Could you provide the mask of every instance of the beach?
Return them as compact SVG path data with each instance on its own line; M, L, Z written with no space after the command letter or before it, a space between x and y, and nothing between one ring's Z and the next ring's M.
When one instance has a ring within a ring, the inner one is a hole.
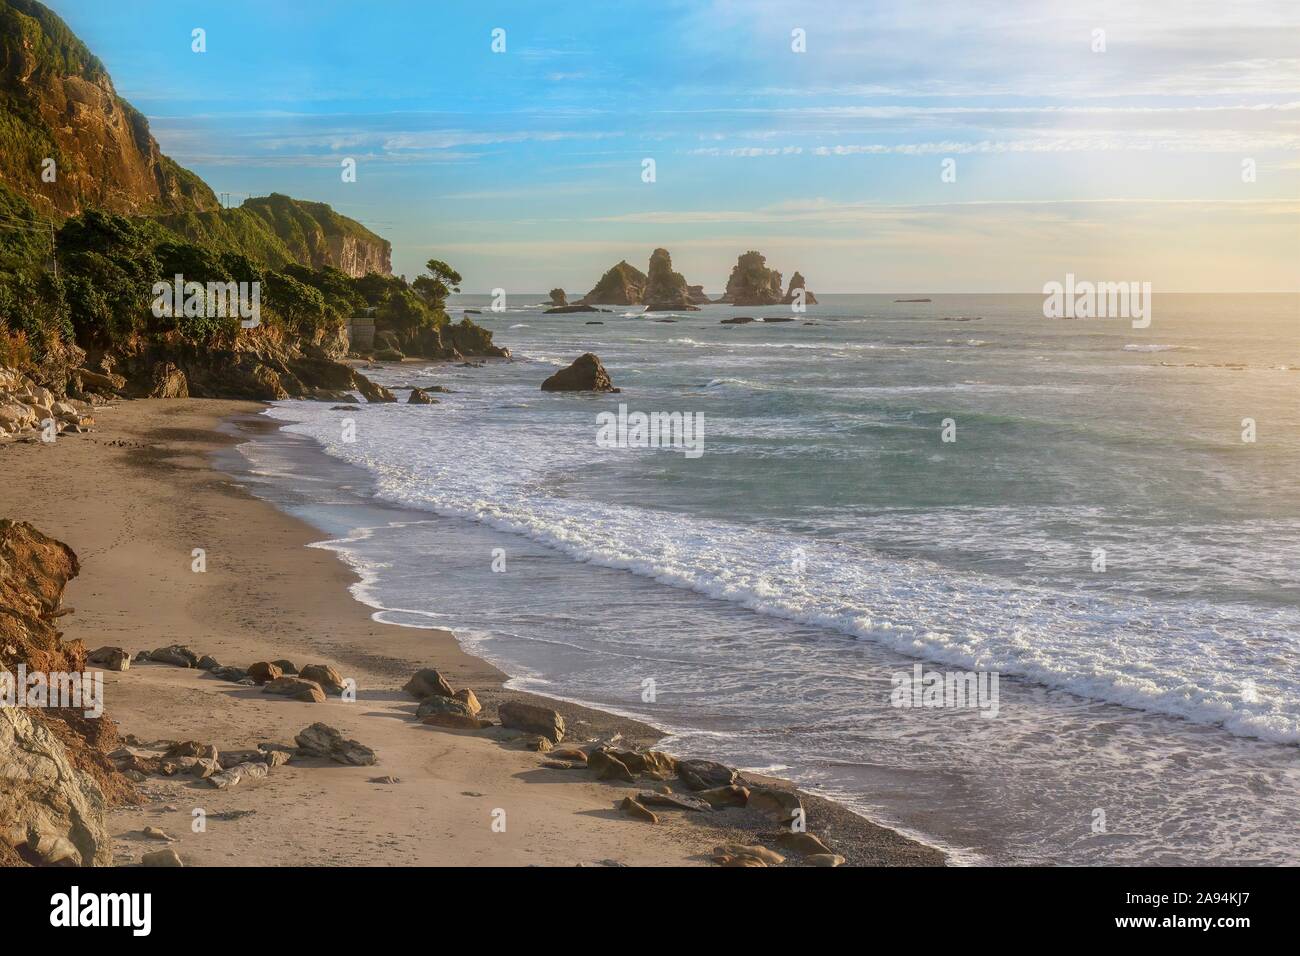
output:
M194 740L227 748L252 748L263 742L288 744L309 724L322 720L377 752L378 762L368 768L297 758L261 779L220 791L191 776L151 777L139 784L140 802L112 808L107 818L117 865L131 865L162 844L144 835L146 825L163 830L186 865L293 866L344 865L703 865L721 844L770 844L778 828L755 811L739 808L697 814L661 808L653 826L619 812L621 799L647 786L598 781L587 771L544 769L545 755L523 749L496 728L462 733L423 725L414 719L416 701L400 689L417 669L436 666L456 687L471 687L489 715L506 699L534 700L559 709L568 722L567 744L622 734L622 744L650 745L662 735L638 721L502 689L504 674L462 650L450 631L379 623L349 592L357 574L332 551L310 547L322 534L252 495L212 464L245 434L276 427L253 402L149 399L98 409L91 433L0 447L6 481L0 489L0 511L70 545L82 566L63 598L76 612L61 619L65 640L82 640L89 649L116 644L132 653L176 643L241 668L261 659L330 664L357 683L357 700L308 703L265 695L260 688L226 683L201 670L145 662L105 675L105 707L121 733L144 743ZM818 797L804 794L807 825L851 865L938 865L944 855ZM437 554L429 554L429 584L437 588ZM195 571L195 549L203 549L204 571ZM207 824L195 832L196 809Z

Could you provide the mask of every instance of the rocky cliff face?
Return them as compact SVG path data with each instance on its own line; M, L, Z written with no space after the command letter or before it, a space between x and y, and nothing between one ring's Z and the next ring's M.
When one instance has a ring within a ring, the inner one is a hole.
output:
M151 134L146 118L118 96L105 68L57 16L35 0L0 0L0 182L28 200L41 215L66 216L94 207L124 214L154 214L190 209L216 209L219 204L213 192L201 179L163 155Z
M109 802L133 799L134 792L126 778L117 772L106 755L118 745L116 728L107 716L89 719L78 709L0 707L0 860L10 863L81 865L112 865L112 848L103 813ZM87 651L80 641L65 642L51 622L57 617L66 583L80 571L76 555L66 546L25 523L0 520L0 667L17 676L21 664L29 672L85 672Z
M317 269L330 265L355 278L371 273L391 274L391 244L359 223L336 212L327 204L293 199L285 195L273 193L269 196L249 199L239 208L262 220L285 245L298 262Z

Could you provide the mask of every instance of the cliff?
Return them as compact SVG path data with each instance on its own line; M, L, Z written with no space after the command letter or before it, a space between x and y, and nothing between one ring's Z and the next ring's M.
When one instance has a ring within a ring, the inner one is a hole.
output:
M782 304L794 304L797 290L803 290L803 305L817 305L817 299L811 291L806 289L806 281L800 272L796 271L792 276Z
M0 0L0 182L32 204L41 216L71 216L91 207L132 215L215 209L220 205L211 189L197 176L162 154L144 116L118 95L105 68L58 16L34 0ZM46 158L54 160L53 182L45 181Z
M315 269L333 267L354 278L373 272L391 274L391 244L356 221L336 212L328 204L294 199L283 194L273 193L269 196L249 198L240 207L209 212L188 212L157 217L160 222L188 241L223 251L238 252L275 269L289 263L296 263Z

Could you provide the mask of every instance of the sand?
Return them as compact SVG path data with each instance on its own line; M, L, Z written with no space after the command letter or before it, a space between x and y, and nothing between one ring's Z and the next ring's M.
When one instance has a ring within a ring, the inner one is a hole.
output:
M331 551L307 547L322 534L252 496L212 465L212 454L235 441L224 419L244 429L273 427L256 403L201 400L140 400L98 410L96 429L89 434L0 446L0 515L29 522L75 549L83 568L64 596L77 612L62 619L66 638L138 651L177 642L236 666L285 657L299 666L326 662L357 682L358 700L310 703L279 699L196 670L137 663L124 673L105 673L106 705L121 732L145 740L192 739L226 748L249 748L265 741L292 744L295 734L316 720L330 724L378 752L376 767L349 767L318 760L296 760L266 777L220 792L191 777L151 777L139 786L144 803L112 810L108 819L118 865L129 865L163 844L142 834L145 825L162 829L187 865L291 866L298 865L708 865L711 848L723 842L771 843L777 828L752 810L737 809L705 814L661 809L658 825L632 820L615 809L623 797L645 787L595 781L587 772L544 769L543 757L492 731L458 732L423 726L413 718L416 702L399 689L416 668L435 666L457 687L472 687L490 716L502 699L531 699L565 713L574 742L619 732L644 745L659 738L654 729L627 719L502 690L503 674L460 649L451 633L384 625L348 593L356 575ZM937 865L943 855L826 801L805 795L809 826L852 864ZM191 570L196 547L205 551L206 571ZM196 810L207 824L195 833Z

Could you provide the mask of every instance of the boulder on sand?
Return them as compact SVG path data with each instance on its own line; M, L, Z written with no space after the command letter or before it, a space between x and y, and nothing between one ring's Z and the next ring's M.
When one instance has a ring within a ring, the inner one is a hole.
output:
M149 652L148 661L169 664L174 666L192 668L197 667L199 656L184 645L171 645Z
M737 778L737 771L717 762L705 760L682 760L677 763L677 773L690 789L698 791L707 790L734 784Z
M312 664L303 668L299 674L300 678L317 683L328 694L342 694L346 688L342 677L336 669L326 664Z
M258 661L247 667L246 676L259 684L264 684L278 679L283 676L283 670L275 664L267 661Z
M326 695L320 685L314 681L297 677L282 676L266 683L262 692L290 697L295 700L305 702L322 702L326 701Z
M454 693L450 683L435 669L427 668L419 671L404 685L403 690L415 697L421 699L432 696L453 697Z
M658 823L658 816L638 802L635 798L629 796L624 798L621 804L621 808L623 812L632 818L645 821L654 824Z
M323 723L317 722L306 728L294 738L301 750L315 756L327 757L337 762L359 766L373 765L377 758L374 750L354 740L344 738L338 730Z
M521 702L508 702L500 705L498 711L502 726L548 737L552 743L557 744L562 741L565 731L565 722L563 717L551 709Z
M581 391L618 392L599 358L593 353L588 352L582 355L566 368L556 372L545 380L540 387L544 391Z
M87 663L100 665L108 670L124 671L130 668L130 654L121 647L104 646L90 653L87 657Z

